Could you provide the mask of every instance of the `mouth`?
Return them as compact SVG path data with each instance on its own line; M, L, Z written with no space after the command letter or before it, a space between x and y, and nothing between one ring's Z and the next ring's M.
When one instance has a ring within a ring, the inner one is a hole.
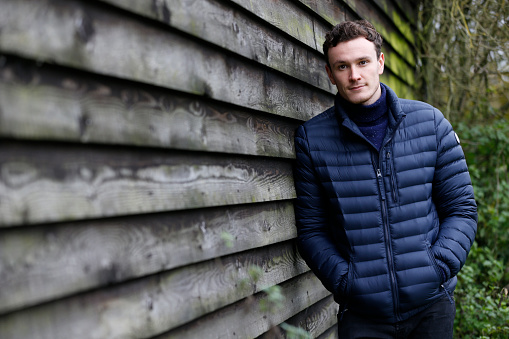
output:
M359 86L354 86L349 88L349 90L353 91L357 91L362 89L364 86L365 85L357 85Z

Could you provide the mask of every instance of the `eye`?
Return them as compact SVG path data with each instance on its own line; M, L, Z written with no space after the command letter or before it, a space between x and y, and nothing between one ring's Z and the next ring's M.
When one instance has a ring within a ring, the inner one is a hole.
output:
M339 70L343 70L347 68L347 66L345 65L338 65L337 69Z
M368 63L368 61L366 60L362 60L361 62L360 60L360 65L367 65Z

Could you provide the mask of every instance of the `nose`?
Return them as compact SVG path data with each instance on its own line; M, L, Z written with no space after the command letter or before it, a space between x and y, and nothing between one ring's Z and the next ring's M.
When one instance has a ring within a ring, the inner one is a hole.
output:
M359 80L361 76L356 67L353 66L349 69L351 70L350 75L350 79L351 81L355 81Z

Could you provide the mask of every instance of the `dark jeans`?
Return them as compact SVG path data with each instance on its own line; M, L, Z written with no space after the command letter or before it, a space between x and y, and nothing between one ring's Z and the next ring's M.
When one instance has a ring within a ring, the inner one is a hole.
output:
M394 324L377 322L360 317L348 311L345 311L340 321L338 321L338 330L340 339L369 338L384 338L391 339L395 338L422 339L428 338L433 339L451 339L453 336L453 325L456 311L454 302L446 296L445 296L437 302L423 311L406 320Z

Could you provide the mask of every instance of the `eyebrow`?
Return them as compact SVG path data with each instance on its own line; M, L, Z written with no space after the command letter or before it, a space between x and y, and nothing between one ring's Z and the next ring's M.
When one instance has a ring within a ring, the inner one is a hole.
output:
M371 56L365 55L367 56L363 56L356 59L353 61L355 62L363 60L367 60L367 59L371 60L372 59ZM340 64L348 63L346 61L340 60L335 60L337 61L333 62L333 65Z

